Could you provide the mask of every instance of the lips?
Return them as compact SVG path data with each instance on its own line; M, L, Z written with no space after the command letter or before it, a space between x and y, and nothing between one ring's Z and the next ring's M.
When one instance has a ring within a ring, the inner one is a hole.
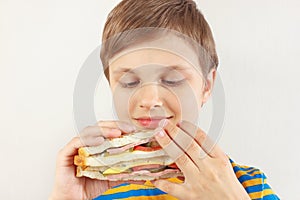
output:
M159 122L163 119L169 119L173 117L171 116L169 117L147 117L135 118L135 119L139 124L140 125L144 127L153 128L159 127L158 126Z

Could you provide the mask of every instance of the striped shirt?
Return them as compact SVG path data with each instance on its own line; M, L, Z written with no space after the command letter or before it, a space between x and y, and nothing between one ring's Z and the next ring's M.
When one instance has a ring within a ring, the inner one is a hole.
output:
M231 164L236 175L239 181L243 186L249 195L251 199L260 200L278 200L279 198L273 191L267 182L267 178L263 172L256 168L243 165L239 165L230 159ZM110 200L114 199L129 200L175 200L178 199L154 187L150 181L146 181L144 185L124 183L117 186L113 187L105 192L100 196L93 200ZM182 183L182 181L176 178L170 178L169 181L177 183Z

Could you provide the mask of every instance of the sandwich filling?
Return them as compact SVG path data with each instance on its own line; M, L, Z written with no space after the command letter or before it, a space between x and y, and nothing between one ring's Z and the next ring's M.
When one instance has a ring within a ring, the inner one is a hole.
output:
M77 177L86 176L92 178L103 180L152 180L160 178L166 178L183 176L181 172L174 162L164 151L161 146L157 143L153 137L153 133L147 131L126 135L120 138L106 139L104 143L96 147L83 147L78 150L79 155L74 157L74 162L77 167Z

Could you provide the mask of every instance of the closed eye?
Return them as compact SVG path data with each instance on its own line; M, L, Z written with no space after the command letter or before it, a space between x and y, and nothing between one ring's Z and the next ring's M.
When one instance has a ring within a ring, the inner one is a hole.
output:
M177 80L166 80L162 79L161 82L166 85L169 86L177 86L181 84L185 81L185 79Z
M127 88L132 88L138 86L140 84L140 80L136 80L138 81L126 82L120 82L119 80L119 84L120 83L122 87Z

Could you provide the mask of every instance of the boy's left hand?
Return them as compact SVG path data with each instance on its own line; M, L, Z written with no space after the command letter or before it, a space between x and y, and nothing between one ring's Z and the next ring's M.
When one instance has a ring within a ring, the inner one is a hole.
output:
M236 199L238 200L251 199L236 177L228 157L226 155L217 144L213 143L203 131L193 124L184 121L177 125L173 124L169 120L164 120L161 124L163 136L160 134L156 134L156 139L170 157L174 159L177 165L183 173L185 178L184 183L180 184L170 182L166 180L158 180L154 182L155 186L165 192L179 199L195 199L199 200L224 199Z

